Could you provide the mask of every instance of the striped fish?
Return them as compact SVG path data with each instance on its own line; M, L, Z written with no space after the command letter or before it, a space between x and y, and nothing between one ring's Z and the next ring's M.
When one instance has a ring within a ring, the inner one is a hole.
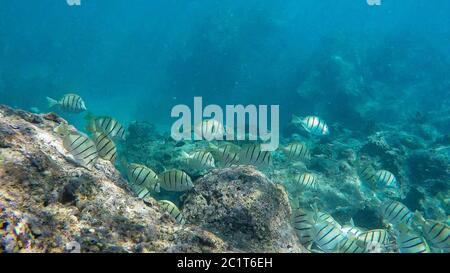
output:
M253 165L259 167L268 167L272 165L272 155L270 151L262 151L261 149L261 145L259 144L248 144L241 148L238 156L239 158L239 163L245 165Z
M366 251L366 249L365 248L358 245L357 240L358 239L351 237L353 238L344 238L339 244L337 252L340 253L365 253Z
M135 193L137 194L138 198L145 198L149 196L153 192L160 193L160 186L157 174L152 170L146 166L139 164L128 164L128 177L130 186Z
M398 225L402 224L409 225L413 216L413 214L405 205L400 202L389 199L382 203L381 209L382 215L384 219L388 222L393 225Z
M356 238L362 234L363 232L362 230L357 227L356 227L352 225L344 225L341 229L341 230L347 237L351 237Z
M287 145L287 146L283 148L283 152L288 160L309 160L310 158L310 153L308 148L305 143L299 142L294 142L296 143L291 143Z
M325 221L316 224L313 226L313 230L312 232L314 241L319 248L325 252L332 252L336 251L338 247L341 242L345 237L339 228L333 224Z
M314 222L311 216L311 213L307 211L300 208L299 208L294 211L293 216L293 226L296 231L301 244L309 249L310 249L311 246L313 242L312 234L312 230Z
M372 230L366 231L362 233L357 237L359 245L364 247L368 245L370 243L376 243L381 245L385 245L389 243L389 238L388 231L384 229L376 229Z
M208 169L215 168L215 162L213 157L211 153L206 151L198 151L191 154L183 153L183 154L186 159L187 165L195 169Z
M219 147L212 144L210 144L210 148L209 148L216 162L218 162L219 166L224 167L229 167L233 165L237 165L239 162L239 156L238 156L240 149L240 147L231 143L226 143L226 144L219 146Z
M375 173L376 182L379 186L392 188L396 188L397 186L397 181L395 177L391 172L384 170L380 170Z
M319 211L317 211L314 215L315 222L318 223L323 222L327 222L331 224L332 224L340 229L342 228L340 224L328 213L323 212Z
M423 237L419 236L410 230L409 232L399 232L398 236L397 237L397 243L399 248L399 252L402 253L430 253L430 249L426 241Z
M163 172L159 177L159 180L162 188L168 191L182 192L185 191L190 190L194 186L190 177L184 172L180 170L171 170Z
M422 226L422 231L425 237L428 241L431 246L435 248L441 249L446 251L450 251L450 229L449 225L441 222L435 221L426 221Z
M48 103L49 108L51 108L57 105L63 110L68 112L79 113L87 110L85 103L81 97L79 95L75 94L66 94L58 101L54 99L48 97L46 98Z
M114 139L119 139L124 140L126 132L124 127L114 118L106 116L102 117L99 117L91 118L89 126L89 131L94 132L101 132L107 135L109 138Z
M316 116L309 116L302 118L294 116L293 117L293 122L296 123L300 123L303 128L308 132L314 135L320 136L329 135L329 128L327 124L320 118Z
M64 137L63 141L63 145L68 152L72 154L74 158L80 165L89 169L93 167L97 160L99 155L98 154L95 143L90 139L86 136L80 133L76 132L72 132L65 137Z
M294 178L294 182L299 188L300 189L317 190L318 186L318 182L316 177L313 173L307 172L304 173L300 175L296 175Z
M358 167L358 175L361 180L362 181L370 185L371 186L375 185L376 179L376 172L374 168L373 168L371 164L360 164L362 165Z
M104 133L98 132L94 134L93 140L96 145L97 150L100 157L113 163L115 162L117 154L117 151L115 143L106 135Z
M182 214L179 209L175 204L170 201L166 200L162 200L158 201L158 203L163 209L165 211L172 217L180 224L185 224L185 220Z

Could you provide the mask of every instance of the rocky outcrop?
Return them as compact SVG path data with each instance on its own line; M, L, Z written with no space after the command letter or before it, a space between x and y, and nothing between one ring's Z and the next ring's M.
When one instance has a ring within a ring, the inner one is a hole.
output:
M60 123L67 122L55 114L35 114L0 106L0 252L210 252L301 252L305 251L299 243L293 230L289 223L291 212L287 194L281 186L274 184L265 176L251 167L244 166L212 171L196 181L194 190L184 195L183 212L188 221L186 225L180 225L160 208L156 200L152 198L141 200L133 196L126 182L113 164L100 158L91 171L76 164L63 146L61 137L54 130Z
M233 168L213 170L195 182L195 189L185 196L183 213L188 221L202 228L209 230L227 242L233 247L246 252L305 252L304 248L300 245L293 229L289 223L291 212L288 196L282 186L274 184L261 173L250 166L240 166Z
M62 140L52 129L64 120L53 114L37 115L0 106L0 252L64 252L69 251L94 252L212 252L231 251L227 243L209 231L191 225L181 226L160 209L155 200L149 199L145 203L132 196L120 174L111 163L100 159L92 171L73 164L62 145Z

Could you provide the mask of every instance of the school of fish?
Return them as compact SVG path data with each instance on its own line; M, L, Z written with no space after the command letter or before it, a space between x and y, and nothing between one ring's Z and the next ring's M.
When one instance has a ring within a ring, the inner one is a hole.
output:
M401 253L413 253L450 252L450 226L444 221L425 219L419 211L412 212L401 201L385 198L378 211L386 225L376 229L366 230L355 225L352 219L343 225L339 223L329 214L319 209L313 203L309 208L295 206L291 222L297 233L300 243L313 252L365 253L378 252L388 252L394 249ZM172 192L185 192L194 188L194 182L187 170L205 171L216 168L224 168L236 165L251 165L263 169L273 169L273 156L272 152L262 150L260 144L250 143L239 145L229 142L221 141L216 144L210 141L206 148L192 151L188 153L183 151L179 153L187 169L169 169L158 174L149 167L136 162L130 163L121 158L120 163L125 169L130 188L138 198L144 199L162 190ZM126 129L119 121L112 117L104 116L95 116L89 113L86 117L88 134L80 133L67 124L62 124L55 129L62 137L64 146L74 162L88 169L92 169L99 158L114 162L119 158L116 143L126 139ZM393 172L383 169L377 170L369 164L361 163L358 168L358 177L371 188L396 189L400 186ZM293 115L292 123L297 124L313 137L322 137L330 134L330 128L324 120L316 116L297 117ZM50 107L59 107L63 112L80 113L87 111L86 103L79 95L71 93L65 95L58 100L47 98ZM307 162L312 158L310 149L306 143L296 141L288 144L279 149L285 160L289 162ZM316 172L306 171L288 178L300 192L315 191L322 185ZM206 120L192 128L194 134L201 133L214 138L225 134L226 127L214 120ZM172 200L159 200L158 205L179 224L186 223L181 211Z

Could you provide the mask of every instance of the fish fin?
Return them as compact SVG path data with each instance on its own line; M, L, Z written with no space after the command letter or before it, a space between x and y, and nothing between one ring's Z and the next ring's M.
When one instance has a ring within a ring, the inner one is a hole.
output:
M279 148L279 150L286 156L287 156L289 151L287 147L286 146L282 146L280 143Z
M88 132L93 133L95 133L97 130L95 123L95 117L91 112L87 112L87 113L84 117L85 121L86 119L87 124L85 128Z
M130 165L125 157L123 156L118 155L118 158L116 158L116 162L119 162L119 166L124 169L126 174L127 174L128 177L129 175L128 170Z
M351 217L349 221L349 224L354 227L355 227L354 221L352 217Z
M318 215L319 211L316 203L314 202L315 203L311 204L311 207L313 211L313 218L314 222L317 222L318 218Z
M218 150L219 148L218 146L214 144L210 141L206 142L208 143L208 147L205 149L209 152L213 152Z
M46 97L46 98L48 104L48 108L51 108L59 104L60 103L56 100L49 97Z
M187 153L188 152L182 151L180 152L180 153L182 157L188 159L192 157Z
M53 129L53 131L64 138L65 137L70 133L69 126L67 123L63 122L62 122Z
M353 240L357 240L357 236L355 234L348 232L347 235L348 239Z
M413 218L414 221L421 225L425 224L426 221L424 217L421 212L420 213L417 209L414 213Z
M294 114L292 114L292 123L302 123L302 118Z

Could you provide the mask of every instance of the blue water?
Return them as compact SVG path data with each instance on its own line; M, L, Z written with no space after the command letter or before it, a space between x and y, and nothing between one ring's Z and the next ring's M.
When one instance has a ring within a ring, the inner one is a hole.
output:
M403 192L395 196L412 210L418 209L429 219L448 221L450 137L450 0L381 0L381 6L369 6L365 0L187 0L81 0L81 6L69 6L65 0L16 1L0 1L0 104L41 113L55 111L80 129L85 127L84 114L71 114L56 108L48 109L46 97L58 99L70 92L82 96L91 114L113 116L127 127L134 121L153 123L161 132L169 132L173 120L170 115L171 108L178 104L192 105L195 96L202 96L204 104L280 105L280 139L283 145L294 140L306 140L317 159L306 167L332 180L339 175L344 151L337 151L342 143L354 150L358 158L366 156L380 169L387 169L393 172L401 183ZM170 153L147 156L143 147L151 146L137 137L120 148L127 156L145 163L158 163L161 170L173 163ZM328 138L314 137L291 124L292 113L299 116L316 115L329 123L331 133ZM365 228L377 228L380 222L376 213L355 209L354 215L339 215L336 204L324 201L322 205L345 222L352 216ZM391 150L381 152L366 143L380 131ZM321 162L329 148L333 162ZM281 170L288 172L298 170L289 165ZM355 174L359 161L348 168ZM122 150L137 144L134 151ZM165 163L159 158L169 158Z
M80 6L68 6L64 0L51 0L35 1L20 0L16 1L2 1L0 9L0 102L22 108L38 107L42 111L46 110L45 96L58 97L70 91L82 95L93 113L113 114L126 123L132 120L146 120L159 124L170 123L169 111L174 104L183 103L192 104L193 95L202 95L206 103L231 104L280 104L282 117L288 118L294 112L317 112L329 119L336 112L317 109L313 103L306 103L298 98L296 90L320 58L334 48L342 54L351 54L359 49L358 54L374 54L375 58L368 63L361 64L377 81L389 77L388 64L395 59L408 58L403 54L417 54L404 70L398 91L417 85L416 78L424 73L431 77L436 77L435 90L416 90L418 96L434 94L438 97L448 96L448 88L438 89L437 85L444 84L448 66L440 67L432 62L436 60L448 64L450 31L449 2L444 0L430 2L425 0L383 0L381 6L369 6L365 0L325 0L249 1L213 0L179 1L172 0L156 1L134 0L82 1ZM425 107L435 109L444 106L437 100L428 99Z

